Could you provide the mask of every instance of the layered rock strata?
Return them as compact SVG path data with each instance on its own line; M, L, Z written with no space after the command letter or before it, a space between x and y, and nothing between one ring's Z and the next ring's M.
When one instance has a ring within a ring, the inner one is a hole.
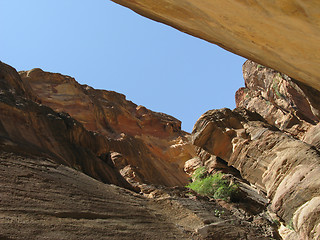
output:
M69 77L58 74L46 73L39 69L19 74L10 66L0 62L0 110L0 187L0 239L7 239L170 239L211 239L217 237L224 239L252 238L259 239L278 238L267 215L262 211L253 213L244 209L239 211L238 206L194 196L183 188L170 188L150 186L147 182L166 185L183 184L186 174L181 177L179 163L195 156L194 147L187 143L188 135L180 130L180 122L172 117L154 112L125 100L125 96L112 92L95 90L87 86L81 86ZM132 183L139 183L141 195L129 190L136 190L123 178L125 177ZM69 111L72 116L63 111Z
M96 239L184 239L192 239L191 234L185 233L176 225L166 219L159 209L155 208L153 204L139 195L125 189L102 183L76 170L57 163L44 157L26 157L12 153L0 152L0 192L1 196L0 207L0 239L23 239L27 240L42 239L62 240L79 239L89 240Z
M157 188L148 186L143 191L146 197L116 186L102 183L72 168L57 163L45 157L29 157L1 151L0 156L0 193L1 197L0 206L0 239L36 239L71 240L82 239L86 240L97 239L191 239L195 240L208 239L228 239L232 240L245 239L258 239L262 240L279 239L264 213L248 216L246 212L238 209L236 205L209 201L199 196L193 196L182 188Z
M233 111L227 109L207 111L197 122L193 131L193 141L196 146L200 147L211 154L218 156L240 171L242 177L266 192L271 202L270 208L288 224L293 224L293 227L302 239L318 239L320 233L319 229L320 225L319 206L319 191L320 183L317 176L320 174L320 154L314 147L295 139L280 131L275 127L267 123L260 115L241 108L238 108Z
M37 102L37 98L32 91L29 85L24 84L15 69L5 64L0 62L0 81L1 85L0 100L0 147L1 151L5 151L37 156L42 156L50 158L56 162L79 170L94 178L106 183L112 183L124 187L131 188L131 186L114 168L111 164L98 157L97 153L101 152L108 152L109 144L109 140L88 131L78 122L65 113L57 113L50 108Z
M319 123L320 111L320 92L301 83L300 83L284 74L250 61L246 61L243 66L243 74L245 82L245 87L239 89L236 93L236 103L237 107L242 107L254 112L258 113L271 124L288 133L302 140L308 129Z
M130 101L126 100L125 96L116 92L101 90L96 90L86 85L80 85L73 78L59 74L45 72L40 69L34 69L30 71L19 72L24 84L29 86L32 92L42 104L50 107L57 112L67 112L74 119L82 125L86 130L99 139L103 139L104 143L95 146L94 154L117 168L126 179L132 183L146 183L159 184L169 186L173 186L177 185L182 186L187 183L187 176L182 169L185 161L195 156L194 146L189 142L189 134L181 130L181 122L178 120L168 115L151 111L142 106L138 106Z
M319 16L320 4L317 0L304 1L294 0L266 1L228 0L229 1L209 0L112 0L115 2L127 7L144 16L171 26L194 36L201 38L218 45L232 52L270 67L286 74L320 91L320 73L318 69L320 62L320 51L319 47L320 37L320 20Z

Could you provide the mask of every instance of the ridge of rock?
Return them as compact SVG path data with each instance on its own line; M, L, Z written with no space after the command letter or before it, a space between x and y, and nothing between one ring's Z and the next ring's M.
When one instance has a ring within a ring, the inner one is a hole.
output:
M132 187L112 166L101 159L95 154L100 150L107 151L108 140L94 134L88 131L77 121L65 113L57 113L50 108L32 100L30 97L35 98L30 86L24 83L15 69L3 63L0 63L0 82L3 87L0 93L0 107L1 111L0 120L0 150L22 154L29 156L42 156L47 157L59 163L79 170L94 178L106 183L111 183L131 189Z
M95 151L95 155L100 157L106 161L112 163L129 182L134 183L140 183L159 184L169 186L184 186L187 182L188 177L183 170L184 162L189 159L193 158L195 154L194 146L191 144L189 134L181 130L181 122L173 117L162 113L153 112L142 106L138 106L130 101L128 101L124 95L111 91L93 89L92 87L78 84L73 78L56 73L45 72L40 69L32 69L34 70L19 72L23 82L27 84L42 104L50 107L57 112L67 112L71 117L79 122L89 131L99 136L107 142L106 145L100 144Z

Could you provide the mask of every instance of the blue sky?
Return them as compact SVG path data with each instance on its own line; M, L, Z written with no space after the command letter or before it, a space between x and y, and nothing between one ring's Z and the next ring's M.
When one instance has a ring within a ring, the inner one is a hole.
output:
M117 91L126 95L128 99L139 105L143 105L152 110L169 114L181 120L183 129L190 132L197 119L207 110L225 107L234 108L234 92L243 85L242 68L245 59L224 50L212 44L180 32L168 26L152 21L108 0L0 0L0 20L1 24L0 47L0 60L14 67L18 70L29 70L33 68L41 68L46 71L57 72L74 77L78 82L89 85L95 88Z

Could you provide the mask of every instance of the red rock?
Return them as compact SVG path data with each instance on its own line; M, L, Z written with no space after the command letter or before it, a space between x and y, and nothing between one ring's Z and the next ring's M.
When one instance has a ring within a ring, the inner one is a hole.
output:
M70 116L78 121L88 130L96 133L106 138L108 143L108 147L101 146L95 153L98 156L108 151L117 152L121 154L126 161L126 166L130 166L140 177L140 183L144 182L148 183L161 184L168 186L184 186L187 182L188 177L183 170L183 166L185 161L195 156L194 146L190 144L189 134L181 130L181 122L173 117L162 113L153 112L142 106L138 106L130 101L128 101L124 95L112 91L96 90L86 85L80 85L73 78L59 74L45 72L40 69L34 69L30 71L19 72L24 83L29 84L33 92L41 102L58 112L67 112ZM121 169L126 168L123 165L115 164L119 171L125 173ZM129 175L125 174L127 180Z

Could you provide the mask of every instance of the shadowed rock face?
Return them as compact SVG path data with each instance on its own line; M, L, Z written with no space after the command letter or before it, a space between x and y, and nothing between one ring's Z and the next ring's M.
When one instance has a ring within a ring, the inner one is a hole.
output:
M280 71L320 91L320 72L318 68L320 61L319 43L320 39L320 20L319 16L320 2L316 0L305 1L293 0L267 1L227 0L228 1L212 0L117 0L113 1L127 7L144 16L171 26L187 33L223 47L227 50Z
M215 238L232 240L245 239L258 239L262 240L279 239L274 233L269 221L259 215L247 217L245 212L240 212L235 206L223 204L228 208L221 207L218 202L199 199L182 189L174 188L150 188L148 192L148 198L116 186L102 183L76 170L57 163L44 157L29 157L1 151L0 156L0 193L1 197L0 206L0 239L36 239L71 240L114 239L119 240L129 239L188 239L192 240L211 239Z
M53 239L57 240L82 239L90 240L97 239L192 239L190 235L184 233L175 224L168 221L162 216L160 211L152 209L152 202L146 200L137 194L116 186L102 183L80 172L52 161L45 158L25 157L10 153L0 152L0 173L1 194L0 211L0 239Z
M168 186L182 186L186 184L188 176L183 172L183 166L185 161L194 157L195 153L194 147L189 140L189 134L181 130L181 122L178 120L168 115L151 111L142 106L138 106L130 101L126 100L125 96L116 92L101 90L96 90L86 85L80 85L73 78L59 74L45 72L40 69L34 69L30 71L20 72L21 77L24 83L29 86L40 102L58 112L67 112L73 118L83 125L84 128L94 135L104 139L104 143L99 145L94 154L106 162L110 163L117 168L126 179L133 182L160 184Z

